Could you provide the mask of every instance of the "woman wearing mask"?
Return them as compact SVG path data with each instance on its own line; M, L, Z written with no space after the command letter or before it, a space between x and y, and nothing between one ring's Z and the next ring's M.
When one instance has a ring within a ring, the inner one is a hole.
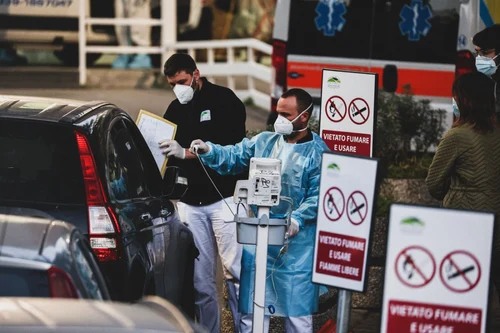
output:
M498 216L500 212L500 129L496 119L494 98L493 94L494 82L485 75L477 72L464 74L455 80L452 88L454 113L456 118L451 129L445 134L438 147L425 181L432 196L439 200L443 200L443 207L450 208L493 212L497 214L496 223L500 222ZM498 292L500 286L500 263L498 262L500 253L500 228L497 224L495 230L491 276Z
M430 193L436 198L443 201L443 207L494 211L500 214L500 173L497 169L500 165L500 130L496 122L496 116L494 110L494 101L492 92L494 84L486 75L479 73L468 73L459 77L453 84L453 112L457 118L452 127L444 136L438 147L426 180Z

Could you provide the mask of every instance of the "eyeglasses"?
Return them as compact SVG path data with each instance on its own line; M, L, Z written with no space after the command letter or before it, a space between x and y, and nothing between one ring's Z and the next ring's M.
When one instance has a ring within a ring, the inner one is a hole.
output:
M473 51L474 58L475 57L479 56L483 56L485 57L492 53L494 54L495 50L496 49L481 49Z

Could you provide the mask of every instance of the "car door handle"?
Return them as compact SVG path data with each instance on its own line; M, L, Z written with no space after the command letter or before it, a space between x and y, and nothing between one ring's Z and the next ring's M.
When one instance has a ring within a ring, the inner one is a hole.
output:
M152 220L152 215L149 213L145 213L141 215L140 216L141 220L145 222L148 221Z

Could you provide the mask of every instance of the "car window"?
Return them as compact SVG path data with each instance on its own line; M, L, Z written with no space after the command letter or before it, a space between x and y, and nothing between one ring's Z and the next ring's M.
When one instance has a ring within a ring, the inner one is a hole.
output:
M0 267L0 297L49 297L50 295L47 272L46 271L29 269L16 267Z
M144 168L146 176L147 185L149 190L152 195L157 196L161 195L161 175L153 156L150 149L147 144L144 138L139 130L136 125L127 119L123 119L125 124L129 130L131 136L138 150L140 156L141 162Z
M125 200L149 196L149 192L147 187L145 171L140 159L140 155L136 146L130 135L129 131L122 120L117 120L112 126L109 137L107 153L108 155L108 168L107 177L112 198L119 200Z
M345 0L336 2L332 0L293 0L291 7L289 27L288 54L350 58L435 63L455 63L459 16L459 0L424 0L421 6L415 9L415 3L410 0ZM429 7L430 19L424 19L427 6ZM346 10L342 16L335 14ZM415 17L415 10L419 13Z
M75 267L79 277L89 294L89 297L93 299L104 299L103 294L101 290L103 288L102 283L101 279L97 272L99 268L98 267L95 262L89 254L89 249L83 244L81 239L75 237L75 241L73 243L72 249L75 261L74 260Z
M85 194L80 160L75 135L71 128L39 122L30 122L7 119L0 119L0 200L9 200L30 201L44 203L80 204L85 202Z

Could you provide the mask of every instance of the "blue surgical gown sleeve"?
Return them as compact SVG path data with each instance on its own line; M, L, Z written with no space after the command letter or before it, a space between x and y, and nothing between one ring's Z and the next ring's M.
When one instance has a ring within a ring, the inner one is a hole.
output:
M306 168L311 171L305 173L308 174L307 186L307 190L304 199L300 204L298 208L292 212L291 217L295 219L299 224L302 229L306 221L316 221L318 205L319 193L319 188L321 169L321 160L317 161L315 157L310 159L309 164Z
M249 164L250 160L254 155L255 151L255 145L258 135L251 139L245 138L239 143L235 145L229 145L223 146L209 142L206 143L212 148L210 152L199 156L203 163L210 168L222 175L233 174L238 174L246 170Z

